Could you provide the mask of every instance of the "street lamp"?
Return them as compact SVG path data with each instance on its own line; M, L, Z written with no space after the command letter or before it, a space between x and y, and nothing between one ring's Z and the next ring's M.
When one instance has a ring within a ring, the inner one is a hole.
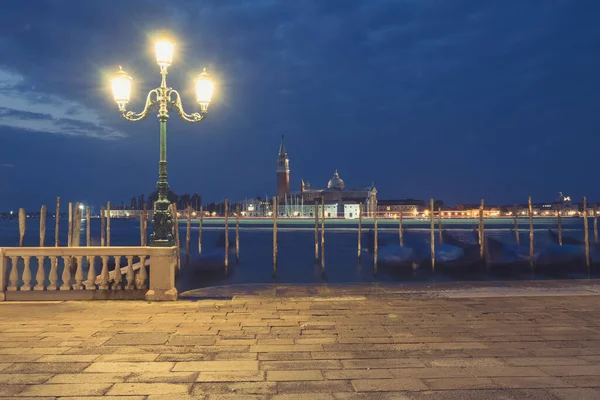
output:
M173 246L172 228L173 224L172 218L169 212L169 201L166 196L169 187L167 179L166 138L166 124L170 110L175 109L181 118L188 122L199 122L205 118L212 95L214 84L205 70L198 77L195 82L197 103L200 107L200 113L187 114L183 109L179 92L167 86L166 81L167 69L172 63L174 48L174 44L167 40L161 40L155 43L156 57L162 79L160 87L152 90L148 93L143 111L139 113L126 110L126 106L130 100L132 78L120 67L112 81L112 88L114 99L118 106L122 117L129 121L139 121L147 117L151 110L157 110L160 127L160 145L159 178L157 185L158 197L153 218L153 232L151 236L151 246Z

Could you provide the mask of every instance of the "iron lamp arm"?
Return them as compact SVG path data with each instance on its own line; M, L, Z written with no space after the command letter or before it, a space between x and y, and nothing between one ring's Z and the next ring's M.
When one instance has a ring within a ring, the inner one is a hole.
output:
M132 111L128 111L124 108L121 109L121 116L125 119L129 121L133 121L134 122L139 121L147 117L152 107L158 102L152 98L153 93L157 99L159 95L157 89L153 89L148 93L144 108L142 112L138 113Z
M183 108L180 94L175 90L171 89L168 96L169 102L177 111L180 117L184 120L188 122L198 122L202 120L206 117L206 112L199 113L195 113L189 114L185 112ZM175 95L175 99L171 99L171 95Z

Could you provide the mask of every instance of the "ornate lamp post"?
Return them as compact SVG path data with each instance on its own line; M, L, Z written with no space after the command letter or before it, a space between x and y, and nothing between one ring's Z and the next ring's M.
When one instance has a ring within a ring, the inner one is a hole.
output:
M214 85L206 71L199 75L195 82L196 88L196 100L200 108L200 113L187 114L183 109L180 94L166 85L167 68L172 64L174 44L164 39L155 44L157 62L160 67L160 72L162 79L160 87L152 90L148 93L143 111L139 113L126 110L126 105L130 101L131 85L132 78L124 72L121 67L112 81L112 87L114 99L118 106L122 117L129 121L139 121L147 117L151 110L157 111L160 127L160 144L159 179L157 183L158 199L155 205L155 211L153 217L153 231L150 246L173 246L172 226L173 222L169 209L169 201L166 196L169 186L167 180L166 135L166 124L169 117L169 111L175 109L181 118L189 122L199 122L205 118L212 95Z

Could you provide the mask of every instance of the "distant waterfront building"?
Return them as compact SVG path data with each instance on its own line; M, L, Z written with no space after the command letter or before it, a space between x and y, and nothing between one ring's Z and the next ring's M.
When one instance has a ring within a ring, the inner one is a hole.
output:
M280 202L290 193L290 177L289 158L285 146L284 140L284 136L282 135L278 156L277 161L277 192L278 198Z
M397 200L391 199L389 200L378 200L378 215L388 217L398 217L401 212L403 216L415 216L418 214L423 212L427 207L425 200L405 199L399 199Z
M278 154L277 177L277 190L280 207L278 214L282 216L295 216L314 217L314 205L316 201L319 205L319 213L321 201L325 201L326 218L358 218L359 203L363 203L363 212L366 217L373 214L377 197L377 191L374 185L363 188L348 188L336 169L326 188L313 189L308 181L301 180L299 192L290 192L290 176L289 159L283 135Z

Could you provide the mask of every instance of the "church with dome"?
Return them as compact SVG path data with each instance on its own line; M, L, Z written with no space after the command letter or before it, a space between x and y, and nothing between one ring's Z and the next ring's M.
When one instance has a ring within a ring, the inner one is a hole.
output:
M282 215L299 216L313 216L315 202L319 204L324 200L326 205L326 217L334 217L357 218L359 205L363 203L363 211L367 216L374 210L377 196L377 191L374 185L362 188L347 188L337 169L327 184L326 188L313 188L309 181L300 180L300 191L290 191L290 177L289 158L282 135L278 157L277 170L277 185L279 202L281 206Z

